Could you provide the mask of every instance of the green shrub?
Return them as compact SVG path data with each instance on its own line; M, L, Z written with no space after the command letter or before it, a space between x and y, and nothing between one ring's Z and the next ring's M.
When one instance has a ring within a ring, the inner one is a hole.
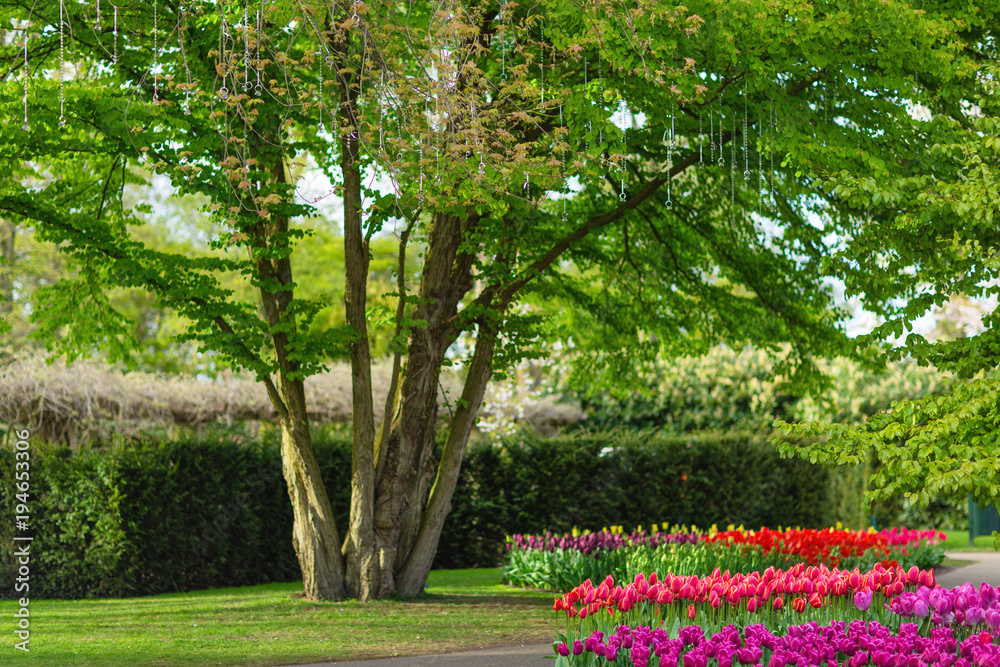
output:
M506 534L566 533L575 527L594 530L611 525L623 525L628 532L640 524L729 525L826 527L845 518L831 511L830 470L798 460L783 460L761 436L747 433L674 435L658 432L615 431L546 438L525 434L507 440L501 448L475 444L468 452L438 550L436 567L494 567L502 562ZM837 504L848 508L850 503L837 500Z
M72 456L64 449L35 447L32 452L31 526L33 530L31 597L88 597L129 596L293 580L301 576L291 543L292 514L281 470L278 446L271 437L263 442L242 442L242 436L228 436L221 439L163 443L158 445L124 442ZM341 525L346 521L350 447L345 440L318 440L317 453ZM13 595L11 539L0 544L0 595ZM11 485L5 483L0 491L0 504L8 516L12 515ZM3 450L0 461L6 482L13 462L10 450Z

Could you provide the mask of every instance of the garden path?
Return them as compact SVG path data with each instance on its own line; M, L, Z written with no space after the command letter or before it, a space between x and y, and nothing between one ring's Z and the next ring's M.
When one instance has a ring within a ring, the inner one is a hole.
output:
M936 583L947 588L952 588L968 582L978 587L981 583L986 582L993 586L1000 587L1000 552L955 552L946 554L950 559L978 561L975 564L956 568L948 568L935 577Z
M527 667L552 667L554 661L545 659L544 655L554 655L552 643L493 648L459 653L403 657L358 661L340 662L316 664L308 667Z

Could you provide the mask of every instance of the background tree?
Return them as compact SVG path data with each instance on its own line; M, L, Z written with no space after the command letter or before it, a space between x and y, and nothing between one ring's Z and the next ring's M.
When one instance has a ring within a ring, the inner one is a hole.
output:
M809 440L778 441L783 452L832 465L856 465L872 455L880 465L863 498L865 505L901 494L924 507L938 497L965 498L968 493L980 504L1000 505L1000 451L998 411L1000 381L997 377L1000 337L996 328L1000 237L994 220L1000 215L1000 158L998 87L997 15L967 16L964 54L974 63L975 75L961 101L932 109L927 122L929 145L927 167L889 179L868 180L843 172L826 175L827 189L873 212L828 260L828 271L844 276L849 293L859 296L883 323L859 340L859 345L879 345L888 359L908 358L956 375L948 394L900 401L862 425L831 424L818 421L796 424L777 423L785 435L805 436ZM912 332L916 318L971 301L979 312L974 319L968 306L959 326L941 327L933 340ZM996 548L1000 549L1000 535L994 534Z
M295 513L294 541L308 598L417 594L426 580L471 429L492 371L530 353L533 341L577 331L594 379L621 380L656 354L700 351L721 339L793 346L784 368L808 375L810 355L847 349L820 277L828 239L849 236L865 217L866 202L829 192L825 175L845 172L877 184L930 171L929 126L909 113L912 105L956 110L974 87L975 59L951 6L889 0L874 11L868 2L665 2L419 3L338 3L136 2L110 8L52 0L30 4L3 0L5 44L3 184L0 188L0 215L61 246L79 274L37 294L36 318L56 353L79 354L100 343L113 359L128 359L135 344L130 322L107 298L107 287L143 288L190 323L184 337L259 378L281 418L283 471ZM346 353L351 360L353 391L352 504L344 538L335 524L312 450L302 383L328 360ZM217 221L216 255L173 252L138 242L121 193L137 165L169 176L182 193L205 195ZM318 315L333 304L325 297L306 298L293 276L312 206L296 193L296 168L311 158L329 176L343 205L344 326L327 326ZM368 303L372 245L390 233L396 244L395 311L382 318ZM439 371L462 334L475 341L463 359L466 383L436 451ZM381 325L391 332L394 369L385 418L376 428L371 389L370 329ZM513 307L530 298L559 308L535 315ZM425 247L418 266L408 272L407 247L418 240ZM252 301L226 286L234 277L255 288Z

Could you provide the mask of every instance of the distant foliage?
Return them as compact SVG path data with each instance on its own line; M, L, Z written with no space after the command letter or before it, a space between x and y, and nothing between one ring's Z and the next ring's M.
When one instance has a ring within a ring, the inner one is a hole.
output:
M750 347L739 350L719 345L702 356L657 361L633 393L619 398L606 391L580 397L590 425L595 427L660 428L679 433L722 429L767 430L776 419L790 420L812 419L856 424L904 399L912 400L945 389L948 377L933 369L906 362L893 363L883 374L867 371L854 362L843 359L818 362L819 367L831 377L831 386L818 396L803 395L804 389L789 385L778 373L778 359L768 350Z

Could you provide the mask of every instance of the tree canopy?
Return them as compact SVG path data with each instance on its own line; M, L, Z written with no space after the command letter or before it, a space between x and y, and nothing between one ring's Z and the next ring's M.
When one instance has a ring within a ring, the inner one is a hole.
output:
M284 473L295 512L294 540L309 598L374 597L422 590L469 436L492 371L530 353L539 336L572 338L595 379L619 380L656 355L701 351L719 340L792 345L786 369L809 372L811 356L851 352L823 278L840 273L876 307L891 313L917 282L871 275L920 260L940 272L941 287L973 289L938 253L971 269L961 233L944 243L938 233L964 230L962 213L928 201L927 187L945 202L969 186L961 149L986 121L982 115L997 10L991 2L703 0L682 5L664 0L404 3L149 1L121 4L1 1L4 50L1 215L61 248L79 273L37 292L35 316L53 351L73 356L100 345L124 360L134 347L131 324L106 296L109 286L145 289L189 323L184 336L263 382L282 424ZM351 520L341 540L312 452L303 381L343 355L352 361L353 441ZM126 184L144 178L136 167L169 176L182 193L204 196L215 224L212 253L181 252L138 240L135 216L120 196ZM343 319L320 316L335 304L331 294L308 294L294 259L310 236L315 207L297 191L297 169L312 159L329 179L343 209ZM462 338L466 383L436 450L437 388L441 366L451 362ZM371 392L371 330L388 331L394 371L382 424L376 425ZM395 245L396 267L390 305L374 309L369 299L373 246L385 238Z

